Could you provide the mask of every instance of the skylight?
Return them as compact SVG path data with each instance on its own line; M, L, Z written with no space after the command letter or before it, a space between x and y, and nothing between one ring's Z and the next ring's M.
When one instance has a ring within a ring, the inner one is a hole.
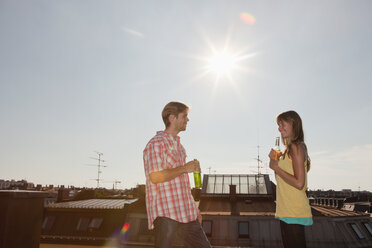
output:
M264 175L208 175L208 178L206 192L208 194L229 194L229 185L236 185L236 194L268 194L266 186L265 181Z

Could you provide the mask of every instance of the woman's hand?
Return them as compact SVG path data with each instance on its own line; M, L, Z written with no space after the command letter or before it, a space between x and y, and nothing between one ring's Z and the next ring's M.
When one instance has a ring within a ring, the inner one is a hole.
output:
M268 156L269 156L270 160L269 167L270 165L270 169L272 169L275 173L276 171L279 167L278 164L278 160L275 160L273 159L274 155L274 151L272 148L271 150Z
M274 151L275 150L271 149L269 155L268 153L268 157L271 159L269 160L273 160L274 152Z

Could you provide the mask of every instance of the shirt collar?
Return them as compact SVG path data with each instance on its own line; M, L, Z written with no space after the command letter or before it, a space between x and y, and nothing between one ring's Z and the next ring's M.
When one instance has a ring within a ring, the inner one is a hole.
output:
M160 135L168 138L169 139L174 140L173 136L170 134L164 131L157 131L157 135ZM181 141L180 140L180 138L177 134L176 139L177 142Z

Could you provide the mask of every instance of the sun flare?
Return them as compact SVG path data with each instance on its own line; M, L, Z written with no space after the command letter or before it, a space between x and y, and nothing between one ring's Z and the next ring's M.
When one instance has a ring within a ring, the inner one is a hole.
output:
M192 82L198 82L202 81L212 86L211 90L213 96L219 88L224 89L232 88L238 95L240 91L239 85L248 82L246 78L248 73L251 74L253 70L251 66L253 62L253 57L257 56L257 51L252 51L252 45L241 47L237 46L237 44L231 44L231 31L229 31L225 38L225 42L219 41L217 45L212 42L210 37L206 33L202 33L202 36L206 44L203 54L195 55L185 55L189 58L197 60L201 63L198 72L192 80Z
M223 51L224 52L216 52L208 61L207 70L215 73L218 75L225 75L230 74L236 65L237 58L231 54L227 52Z

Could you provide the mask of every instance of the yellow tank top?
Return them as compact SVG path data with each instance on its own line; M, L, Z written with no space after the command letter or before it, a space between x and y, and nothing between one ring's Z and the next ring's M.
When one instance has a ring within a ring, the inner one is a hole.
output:
M294 218L312 218L311 210L308 199L306 195L307 181L307 171L306 160L305 162L305 183L303 189L299 190L285 182L280 176L276 175L277 186L276 191L276 217L281 218L291 217ZM294 175L292 162L287 153L284 158L281 157L279 161L279 167L288 173Z

